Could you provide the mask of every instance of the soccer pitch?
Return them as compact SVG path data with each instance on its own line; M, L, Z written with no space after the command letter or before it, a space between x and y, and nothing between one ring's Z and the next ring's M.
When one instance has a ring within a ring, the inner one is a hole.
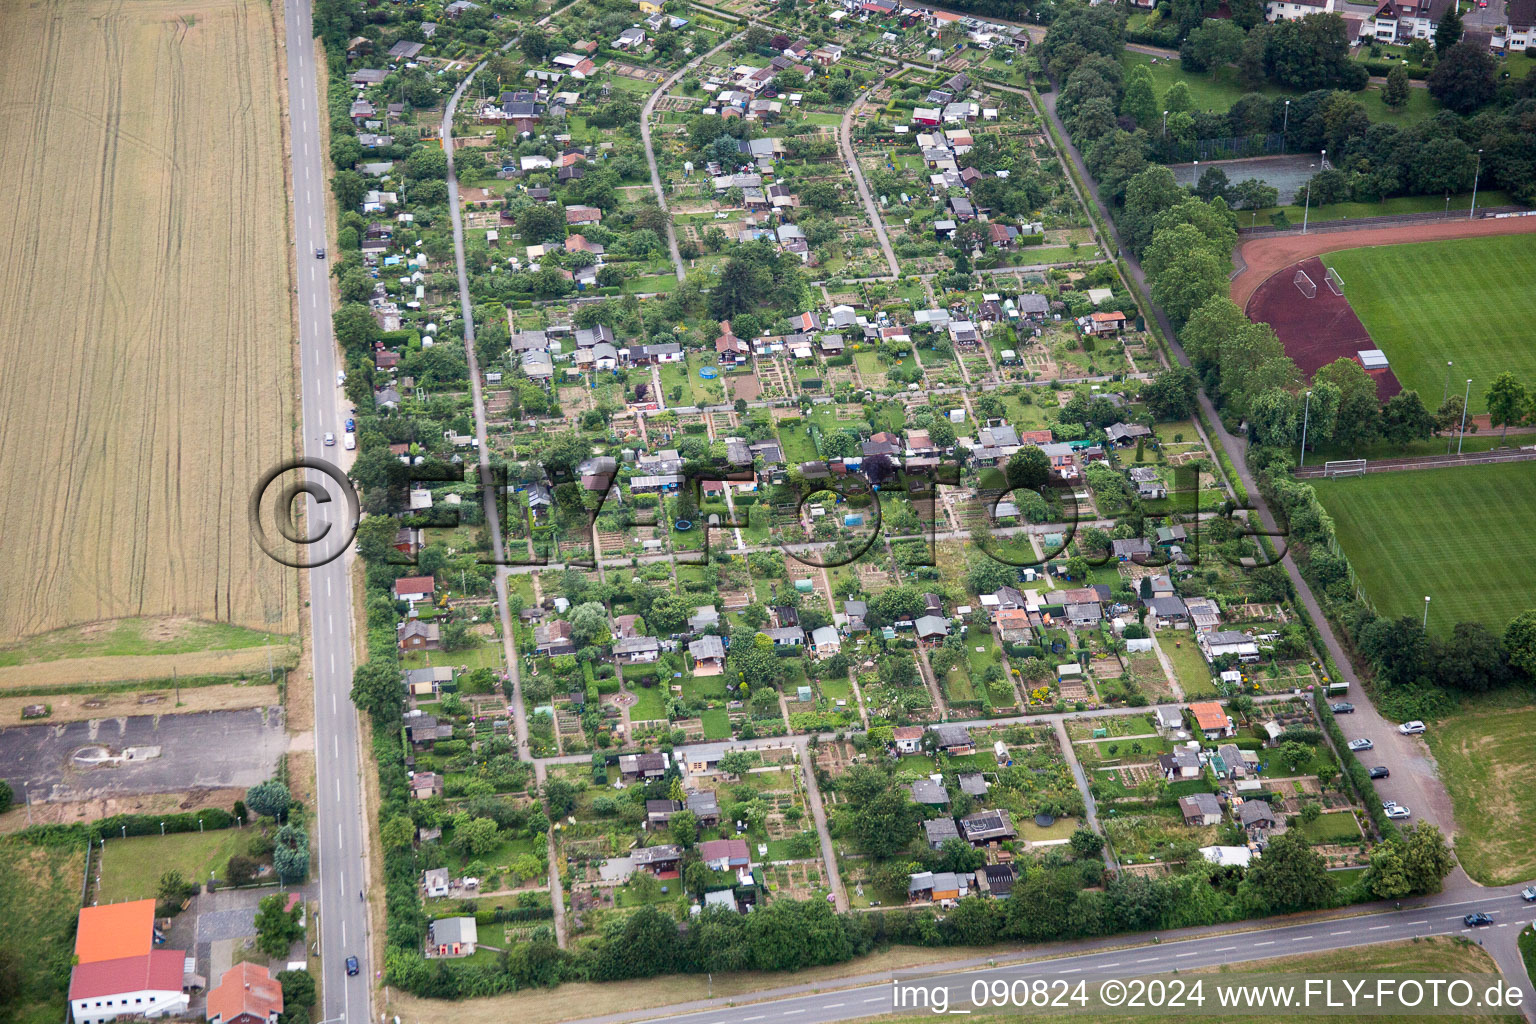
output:
M1428 408L1437 409L1446 390L1447 360L1455 362L1449 373L1451 392L1460 394L1471 377L1471 414L1487 412L1483 396L1494 376L1508 369L1526 383L1536 377L1536 346L1531 343L1530 327L1523 317L1511 315L1511 297L1526 295L1536 261L1536 235L1523 234L1341 250L1321 258L1343 278L1346 296L1377 346L1384 351L1403 388L1417 390Z
M1531 509L1536 507L1536 463L1509 463L1482 466L1368 474L1362 477L1310 481L1335 524L1336 535L1377 613L1384 616L1423 616L1425 595L1432 597L1428 621L1432 632L1445 635L1459 621L1478 621L1499 632L1511 618L1536 604L1530 582L1536 575L1536 549L1527 542Z

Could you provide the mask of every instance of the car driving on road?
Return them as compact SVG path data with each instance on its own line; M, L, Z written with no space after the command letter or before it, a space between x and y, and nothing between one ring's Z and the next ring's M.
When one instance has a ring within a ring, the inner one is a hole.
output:
M324 434L323 442L325 446L334 446L335 442L335 437L333 433L328 432Z
M317 247L314 251L316 258L322 260L326 258L326 250L322 247Z
M360 970L358 958L355 955L346 957L345 963L346 971L349 976L356 976Z
M1355 707L1352 703L1344 702L1339 702L1331 705L1330 710L1335 714L1344 714L1355 712Z
M1415 735L1424 733L1426 729L1425 723L1418 720L1414 720L1402 724L1398 727L1398 731L1402 734L1407 735Z
M1536 902L1536 886L1529 886L1520 891L1520 896L1527 902Z
M1373 742L1367 738L1361 738L1349 741L1348 748L1352 751L1359 752L1373 749Z
M1480 912L1466 915L1463 919L1466 926L1471 927L1476 927L1487 926L1493 924L1493 920L1490 915L1486 913Z

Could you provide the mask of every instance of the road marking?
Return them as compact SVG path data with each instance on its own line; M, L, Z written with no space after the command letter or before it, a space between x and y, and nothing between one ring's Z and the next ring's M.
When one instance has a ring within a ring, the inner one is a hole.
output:
M745 1022L760 1020L764 1019L765 1015L759 1015L755 1016L742 1018L742 1021Z
M880 996L863 1000L864 1003L880 1002L884 1001L885 997Z
M1226 947L1222 947L1212 951L1214 952L1220 952L1231 951L1237 949L1237 946L1230 946Z
M1350 931L1347 930L1343 931L1329 932L1330 937L1350 934Z
M1150 958L1144 958L1135 962L1142 963L1153 962L1159 959L1158 957L1154 957Z
M344 919L341 923L341 941L342 945L346 945L346 935L345 922Z
M1409 922L1409 926L1413 926L1426 925L1429 923L1427 920L1419 920L1421 921Z
M339 734L333 734L333 740L335 748L335 754L339 759Z
M787 1010L782 1012L781 1016L789 1016L804 1013L805 1009L796 1009L794 1010Z
M304 145L304 150L306 158L308 158L310 154L310 147L307 139Z
M1082 969L1080 968L1073 968L1060 971L1057 973L1063 974L1067 974L1080 973Z
M839 1002L838 1003L824 1004L824 1008L836 1008L841 1007L845 1005L845 1003Z
M333 692L332 699L333 709L333 713L336 712L338 707L336 694Z
M1294 937L1289 941L1296 942L1303 941L1307 941L1313 936L1297 936L1299 937Z
M338 776L336 780L336 786L337 800L340 801L341 799L341 789Z
M1176 954L1174 958L1184 958L1197 955L1199 954L1196 952L1188 952L1186 953Z
M1508 927L1508 923L1500 923L1495 926L1498 928L1503 928Z
M1275 940L1270 940L1272 941L1261 942L1253 944L1257 947L1271 945L1275 944Z
M1381 925L1379 926L1374 926L1367 928L1367 931L1383 930L1389 928L1389 925Z
M327 595L329 598L332 594L332 580L328 577L326 583Z
M331 672L334 673L335 671L335 664L334 653L332 653L329 659Z

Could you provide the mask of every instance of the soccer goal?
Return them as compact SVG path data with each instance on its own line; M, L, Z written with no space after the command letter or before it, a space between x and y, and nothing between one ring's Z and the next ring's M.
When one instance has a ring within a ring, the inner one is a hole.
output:
M1344 292L1344 284L1342 279L1334 268L1328 267L1326 275L1326 282L1331 291L1337 296L1343 297Z
M1296 286L1306 298L1311 299L1315 298L1317 291L1317 287L1315 283L1304 270L1298 269L1294 275L1293 282Z
M1366 473L1367 459L1362 459L1327 461L1324 465L1324 477L1353 476L1362 476Z

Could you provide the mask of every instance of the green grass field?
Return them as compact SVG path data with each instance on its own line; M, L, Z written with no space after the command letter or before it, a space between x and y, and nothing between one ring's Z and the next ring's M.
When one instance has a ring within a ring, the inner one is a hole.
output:
M1456 807L1458 819L1465 824L1454 839L1458 860L1472 878L1490 886L1525 880L1536 874L1536 811L1528 797L1536 783L1536 766L1529 757L1530 738L1536 727L1536 708L1485 714L1463 714L1437 724L1425 734Z
M1346 295L1372 338L1385 353L1404 388L1417 390L1428 406L1436 408L1445 387L1447 359L1455 362L1450 374L1453 384L1472 379L1470 407L1473 415L1487 410L1483 395L1494 376L1508 369L1526 382L1536 376L1536 348L1530 346L1527 326L1507 314L1507 297L1524 289L1536 260L1536 235L1516 235L1344 250L1323 258L1343 278Z
M1441 470L1372 474L1362 477L1313 481L1317 494L1334 520L1337 537L1379 615L1423 615L1423 596L1431 596L1430 631L1446 635L1459 621L1478 621L1497 631L1530 605L1530 581L1536 573L1536 553L1523 540L1529 526L1529 510L1536 505L1536 467L1525 462Z
M0 938L0 949L17 968L16 989L2 1012L13 1024L55 1024L64 1012L73 948L74 925L80 902L85 860L84 841L76 845L33 845L11 837L0 838L0 905L13 923Z
M212 872L223 878L230 855L243 852L254 833L247 829L222 829L209 831L109 840L101 862L99 896L100 902L117 902L155 897L162 873L178 870L187 882L204 883Z

